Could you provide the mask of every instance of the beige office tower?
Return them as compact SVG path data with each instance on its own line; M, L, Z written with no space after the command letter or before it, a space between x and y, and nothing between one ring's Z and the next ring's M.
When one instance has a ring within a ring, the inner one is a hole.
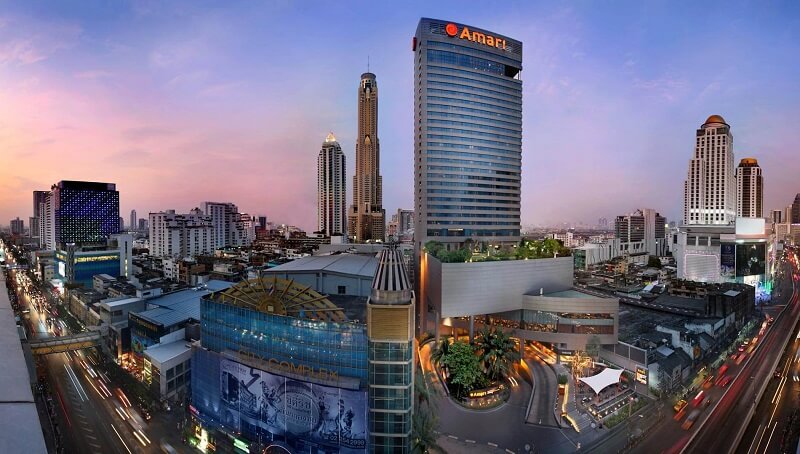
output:
M371 73L364 73L361 77L358 93L358 134L356 144L356 153L355 174L353 180L353 201L348 216L348 234L353 241L358 243L384 241L385 235L385 212L382 206L382 178L380 174L380 148L378 136L378 93L375 75Z

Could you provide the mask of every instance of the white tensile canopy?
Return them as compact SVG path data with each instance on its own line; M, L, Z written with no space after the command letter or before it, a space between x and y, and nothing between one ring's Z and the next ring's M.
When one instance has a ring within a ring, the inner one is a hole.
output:
M590 377L585 377L579 378L579 380L590 386L595 393L598 394L608 386L619 382L623 370L607 368L600 373Z

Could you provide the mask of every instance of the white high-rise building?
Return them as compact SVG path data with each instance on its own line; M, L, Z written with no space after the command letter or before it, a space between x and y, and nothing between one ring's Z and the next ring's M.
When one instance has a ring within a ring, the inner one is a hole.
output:
M324 232L328 236L345 236L347 219L346 196L346 174L345 155L332 132L326 137L318 156L318 231Z
M684 186L684 224L689 225L727 225L733 222L736 216L736 190L734 162L733 141L729 126L720 115L711 115L696 133L696 140L694 156L690 161L686 180Z
M223 248L231 245L231 226L240 219L237 206L232 203L208 202L203 202L202 207L205 214L211 217L214 233L214 240L213 244L215 248Z
M133 209L132 211L131 209L130 217L129 230L134 230L137 228L138 224L138 220L137 213L135 209Z
M214 251L214 230L211 216L205 214L200 209L196 208L187 214L176 214L175 210L170 210L149 214L149 238L151 255L159 257L186 257L201 254L208 254Z
M763 217L763 180L762 171L755 158L743 158L736 169L736 186L737 216L757 218Z

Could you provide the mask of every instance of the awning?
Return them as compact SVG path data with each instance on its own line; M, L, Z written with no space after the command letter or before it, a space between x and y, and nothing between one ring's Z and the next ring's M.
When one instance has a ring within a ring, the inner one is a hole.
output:
M595 393L597 394L610 385L618 383L623 370L607 368L600 373L590 377L585 377L579 378L579 380L590 386Z

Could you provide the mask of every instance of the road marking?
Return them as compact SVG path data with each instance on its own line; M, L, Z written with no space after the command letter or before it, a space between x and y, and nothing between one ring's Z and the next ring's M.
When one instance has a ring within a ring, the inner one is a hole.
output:
M498 444L490 442L487 442L487 445L497 448L498 446Z
M458 437L457 437L453 435L448 435L449 438L453 439L458 440Z
M766 453L770 444L772 437L778 424L776 421L775 423L768 439L765 446L764 453Z
M471 443L472 444L476 443L475 440L473 440L465 439L466 444L467 443Z
M757 436L761 430L763 425L759 424L759 428L758 428L756 433L756 437L754 437L749 448L748 449L747 453L749 454L751 451L755 442L758 439L760 445L761 438ZM756 445L756 450L758 447L758 445ZM763 438L763 433L762 436Z
M506 452L510 454L516 454L515 451L513 451L509 449L505 449Z

